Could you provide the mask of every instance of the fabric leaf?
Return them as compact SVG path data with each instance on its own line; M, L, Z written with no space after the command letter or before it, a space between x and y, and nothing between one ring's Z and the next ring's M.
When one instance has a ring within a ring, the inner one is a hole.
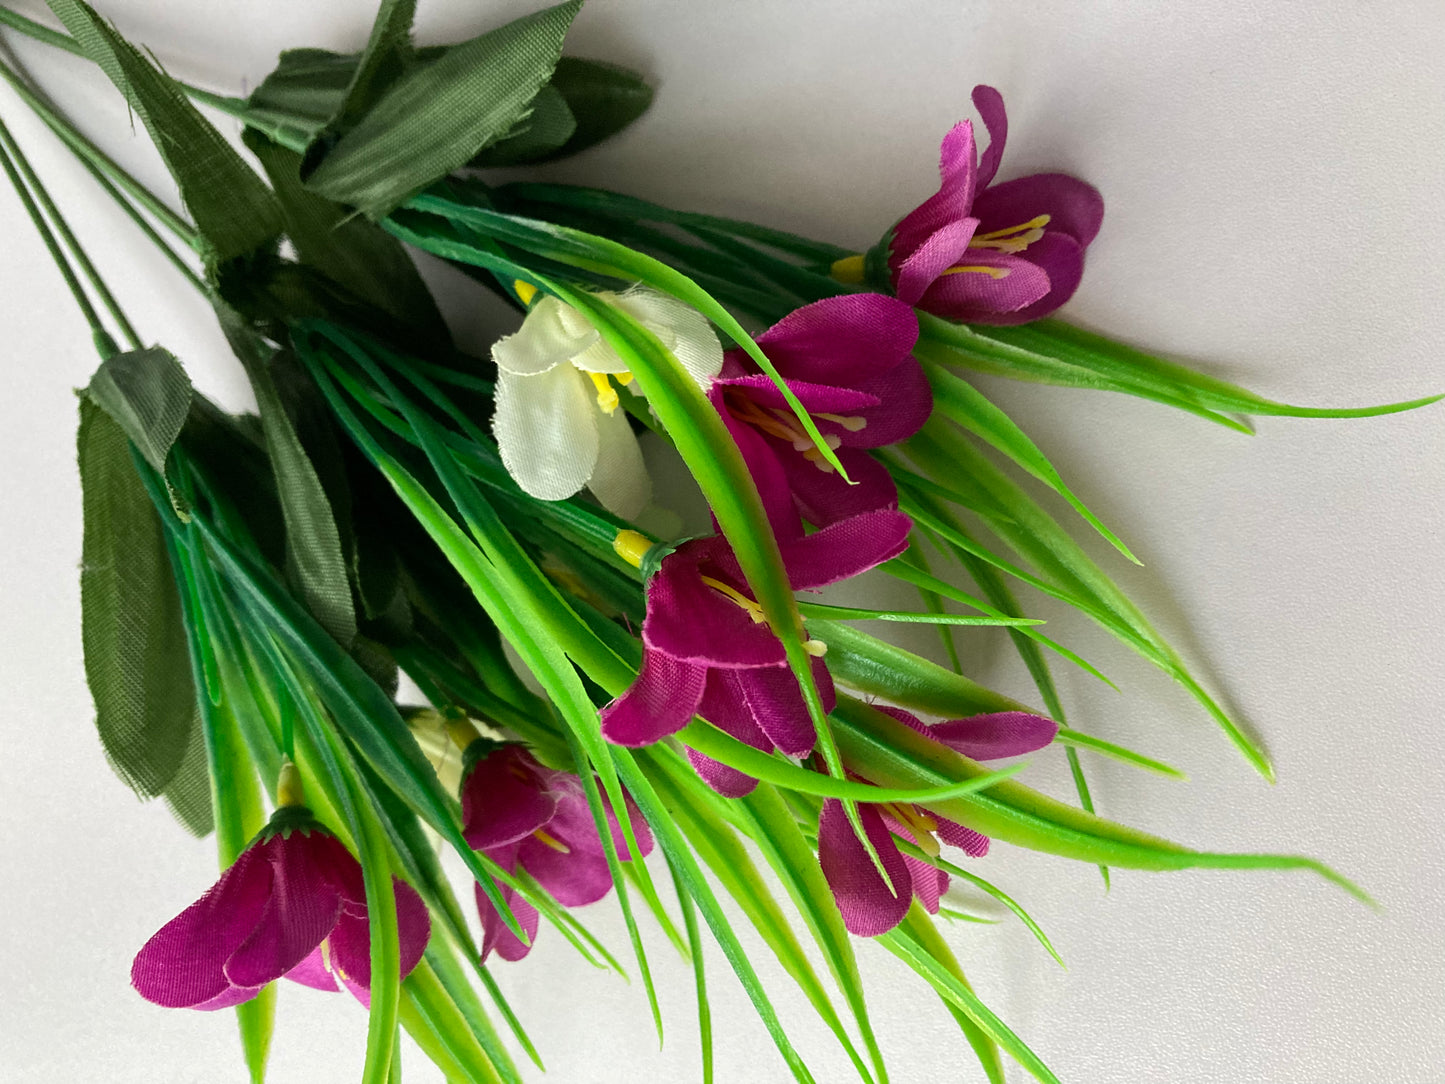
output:
M164 476L168 452L184 425L190 409L192 388L189 378L176 358L163 348L153 347L119 354L104 362L93 376L85 394L116 422L148 463Z

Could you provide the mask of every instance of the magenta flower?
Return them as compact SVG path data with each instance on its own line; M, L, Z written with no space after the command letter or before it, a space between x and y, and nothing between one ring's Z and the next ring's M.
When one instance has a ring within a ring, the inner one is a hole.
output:
M463 780L461 796L465 839L510 873L522 868L564 907L579 907L603 899L613 886L603 845L577 775L541 766L522 745L478 739L468 746L467 757L472 763ZM499 885L503 898L529 939L526 945L509 929L478 883L476 897L483 930L482 960L494 950L504 959L515 962L527 955L539 929L538 911L509 886ZM629 798L627 811L642 856L651 853L653 842L649 827ZM630 852L614 811L607 809L618 857L627 860Z
M901 220L892 233L887 262L895 293L903 302L952 320L995 325L1021 324L1047 315L1069 300L1081 279L1085 250L1100 228L1104 204L1096 188L1062 173L1037 174L993 185L1008 131L1003 99L994 88L980 85L973 90L973 100L990 135L990 145L979 159L971 121L959 122L943 140L940 156L940 191Z
M922 370L911 353L918 336L917 318L908 304L880 294L861 293L823 299L795 311L755 339L809 413L855 484L845 483L820 454L773 382L739 349L727 352L720 378L714 381L709 393L765 494L782 498L769 503L769 513L780 535L801 534L797 512L820 527L851 516L897 506L897 490L887 470L863 450L898 442L916 433L933 408L931 391Z
M819 820L818 853L821 867L840 909L847 930L859 936L876 936L894 928L904 917L914 895L930 913L938 913L940 895L948 888L949 877L934 866L899 851L892 837L910 838L925 853L937 855L940 841L956 846L975 858L987 854L989 838L969 828L908 803L859 804L861 821L890 878L892 888L882 879L848 821L838 800L826 799ZM878 709L930 738L973 759L988 760L1020 755L1049 745L1058 731L1055 721L1024 712L997 713L927 725L905 710L879 705Z
M664 558L647 584L647 609L642 631L644 659L636 682L601 712L603 735L617 744L636 746L651 743L684 727L696 713L754 748L801 757L812 750L816 736L800 689L787 664L784 647L766 622L724 537L713 536L686 542ZM904 551L911 524L908 517L896 511L877 511L835 522L808 536L778 534L783 560L794 590L817 587L858 574ZM721 793L734 797L749 792L756 781L738 771L689 750L689 756L702 778ZM814 657L813 670L827 711L833 707L833 684L821 657ZM769 507L788 499L784 482L757 478Z
M361 867L344 845L318 824L304 806L282 806L265 829L199 900L158 931L137 954L132 969L132 984L144 998L162 1006L211 1010L236 1005L257 995L263 986L283 976L319 989L336 990L337 977L365 1004L371 976L369 929ZM428 940L431 926L425 905L410 885L395 881L403 978L418 964Z

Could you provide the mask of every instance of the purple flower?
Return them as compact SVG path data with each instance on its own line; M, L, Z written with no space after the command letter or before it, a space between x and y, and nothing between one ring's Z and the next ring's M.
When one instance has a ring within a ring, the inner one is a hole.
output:
M344 845L316 822L305 807L288 805L279 808L268 826L200 899L159 930L137 954L132 969L132 984L144 998L162 1006L210 1010L236 1005L257 995L264 985L283 977L320 989L337 990L336 977L366 1004L371 976L369 926L361 867ZM402 978L416 966L428 941L431 926L424 903L409 885L395 881Z
M801 757L812 750L816 736L801 691L787 663L783 645L767 624L724 537L713 536L684 543L663 559L647 586L647 610L641 634L645 655L635 684L601 712L603 735L617 744L636 746L651 743L684 727L696 713L754 748ZM835 522L808 536L779 534L779 547L794 590L818 587L854 575L903 552L912 521L897 511L877 511ZM690 750L689 755L700 775L719 792L734 797L751 791L754 779ZM831 679L821 657L813 657L813 671L827 711L835 703ZM780 504L780 492L760 476L758 483L769 506Z
M904 917L915 895L929 912L937 914L940 896L948 888L948 875L931 865L899 851L892 837L910 838L924 853L937 854L940 841L956 846L976 858L988 853L989 838L969 828L909 803L859 804L861 822L893 885L883 881L848 821L838 800L826 799L819 821L818 848L819 862L840 909L847 929L858 936L877 936L895 927ZM1025 712L997 713L927 725L904 710L879 705L878 709L934 740L972 759L988 760L1019 755L1047 746L1058 732L1056 722Z
M777 388L740 349L726 353L721 377L713 382L709 395L724 419L765 496L775 496L767 510L779 534L801 534L797 512L820 527L857 514L897 507L897 490L887 470L863 450L898 442L916 433L931 413L932 395L923 371L911 353L918 336L917 318L908 304L884 295L863 293L827 298L796 310L755 339L808 412L855 484L847 484L822 457Z
M482 738L468 746L467 755L473 762L463 781L461 794L465 838L470 845L486 854L511 874L522 868L564 907L582 906L604 898L613 886L603 845L577 775L541 766L523 746L514 743L498 744ZM504 899L528 937L526 945L509 929L478 883L476 897L483 930L482 960L494 950L504 959L515 962L527 955L539 929L538 911L507 885L498 885ZM642 857L652 852L653 842L649 828L629 798L627 811ZM630 857L625 837L611 807L607 814L619 859Z
M990 135L990 146L979 159L971 121L959 122L943 140L940 156L941 187L938 193L904 217L893 230L887 261L895 292L906 303L952 320L995 325L1021 324L1045 316L1069 300L1082 276L1085 249L1099 231L1104 203L1096 188L1062 173L1037 174L992 185L1006 141L1007 123L1002 97L994 88L980 85L973 90L973 100Z

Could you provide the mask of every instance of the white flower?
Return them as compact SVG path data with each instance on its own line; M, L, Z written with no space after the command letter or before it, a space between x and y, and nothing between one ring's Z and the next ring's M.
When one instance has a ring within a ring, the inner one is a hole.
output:
M625 386L634 378L622 360L579 311L548 294L531 307L519 331L496 342L491 353L498 370L493 431L505 467L524 492L544 500L563 500L587 486L606 509L629 519L642 511L650 501L651 487L638 445L612 382ZM658 292L639 287L624 294L598 293L598 300L624 311L657 337L704 389L722 368L722 348L706 319L691 307ZM518 283L519 295L528 301L527 284Z

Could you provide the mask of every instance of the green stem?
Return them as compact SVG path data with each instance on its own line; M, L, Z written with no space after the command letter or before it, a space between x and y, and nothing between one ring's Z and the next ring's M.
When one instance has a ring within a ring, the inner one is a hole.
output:
M19 152L5 127L0 123L0 163L20 199L36 230L44 242L54 262L92 331L96 346L103 359L107 359L119 352L82 286L19 172L12 155Z
M78 156L87 160L148 211L183 243L197 252L201 247L199 235L188 223L84 136L66 119L6 65L0 63L0 76L8 82L18 95L67 145ZM2 15L14 15L0 6L0 23L9 22Z
M18 169L30 191L69 250L73 259L133 349L140 349L142 344L137 333L76 237L6 125L0 119L0 141Z

